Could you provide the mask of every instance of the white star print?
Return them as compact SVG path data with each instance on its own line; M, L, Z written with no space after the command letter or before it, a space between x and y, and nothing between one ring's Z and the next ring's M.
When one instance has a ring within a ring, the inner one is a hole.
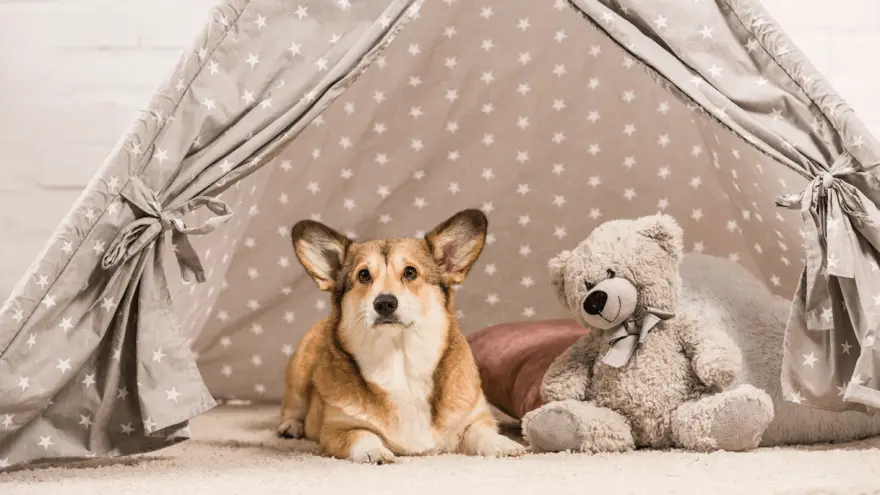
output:
M181 394L176 390L176 387L173 387L169 390L165 390L167 397L165 398L169 401L172 401L176 403L178 402L178 398L179 398Z
M64 374L69 370L72 368L70 364L70 358L65 358L67 359L58 359L58 364L56 365L56 369L60 370L62 374Z
M165 355L160 347L152 352L152 359L154 362L161 363L161 361L165 356Z
M659 15L656 19L652 21L657 28L658 29L664 28L668 27L667 20L668 22L668 18L661 16L663 15Z
M803 365L806 366L813 368L815 363L817 359L812 351L811 353L803 355Z
M255 68L256 65L260 63L259 56L252 53L250 54L249 54L247 58L246 63L250 65L252 69Z
M73 324L72 322L72 318L68 317L64 317L59 325L60 329L61 327L65 334L66 333L75 326Z
M37 444L45 450L48 450L50 446L54 445L54 444L51 440L51 436L40 436L40 440Z
M49 309L56 305L55 296L51 295L46 295L42 301L41 303L45 305L47 310L48 309Z
M106 297L107 298L103 298L101 306L104 310L109 312L111 310L115 307L115 303L113 302L112 298Z
M15 415L6 413L4 415L4 419L2 423L4 430L9 430L10 426L14 425L14 419Z
M80 415L80 420L78 424L85 427L85 428L89 428L93 423L92 419L90 415Z

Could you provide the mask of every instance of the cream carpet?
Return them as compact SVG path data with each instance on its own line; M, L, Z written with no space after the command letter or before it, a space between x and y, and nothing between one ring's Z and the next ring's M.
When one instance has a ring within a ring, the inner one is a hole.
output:
M748 453L697 454L674 451L642 451L619 455L531 454L518 459L486 459L453 455L403 459L396 465L366 466L314 456L314 445L309 442L277 439L272 431L278 407L256 406L248 407L222 406L192 421L193 440L154 453L125 459L84 461L74 464L34 467L0 474L0 492L4 495L41 495L78 494L147 495L298 494L332 495L336 494L429 495L492 494L619 494L676 493L699 494L845 494L880 493L880 439L835 446L825 445L801 448L763 449Z

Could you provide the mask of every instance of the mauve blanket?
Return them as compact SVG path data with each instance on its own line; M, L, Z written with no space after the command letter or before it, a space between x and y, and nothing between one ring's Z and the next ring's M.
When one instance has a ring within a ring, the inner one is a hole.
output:
M480 371L483 389L488 401L503 412L516 419L521 419L525 414L541 405L539 390L544 373L555 358L588 331L572 319L549 320L500 324L482 329L470 335L468 340Z

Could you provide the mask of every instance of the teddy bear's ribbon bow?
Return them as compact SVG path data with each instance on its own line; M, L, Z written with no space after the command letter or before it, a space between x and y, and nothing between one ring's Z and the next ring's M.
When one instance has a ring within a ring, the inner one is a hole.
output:
M640 323L638 319L627 320L614 331L608 340L610 348L602 358L602 362L615 368L619 368L627 363L637 347L644 340L651 329L661 321L672 318L674 313L655 308L645 307L643 316Z

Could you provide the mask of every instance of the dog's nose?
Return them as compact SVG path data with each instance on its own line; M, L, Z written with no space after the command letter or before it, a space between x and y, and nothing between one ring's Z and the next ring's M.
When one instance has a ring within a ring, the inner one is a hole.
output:
M379 315L387 317L392 315L398 306L398 300L394 295L388 294L381 294L374 299L373 305L375 310Z
M591 293L585 300L583 304L583 308L586 313L590 315L597 315L601 313L607 301L608 297L606 292L599 290Z

